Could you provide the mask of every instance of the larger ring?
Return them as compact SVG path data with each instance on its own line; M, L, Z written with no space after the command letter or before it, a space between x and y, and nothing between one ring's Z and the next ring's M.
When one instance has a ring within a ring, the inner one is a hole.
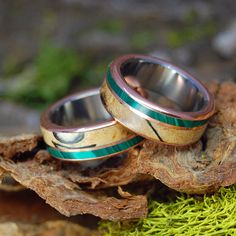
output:
M69 96L60 100L46 110L41 117L41 130L45 141L48 146L48 150L51 155L62 160L77 161L84 161L98 159L115 155L124 152L142 142L143 138L135 134L122 126L111 117L102 104L99 93L99 89L94 89Z
M117 58L110 64L107 75L100 92L105 106L110 114L123 125L141 136L167 144L180 146L191 144L199 140L207 126L208 120L214 113L214 99L202 83L194 78L190 74L171 64L163 60L154 57L142 55L128 55Z

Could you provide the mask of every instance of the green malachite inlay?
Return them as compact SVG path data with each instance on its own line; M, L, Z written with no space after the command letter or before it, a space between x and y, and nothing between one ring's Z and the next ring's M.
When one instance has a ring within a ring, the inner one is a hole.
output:
M112 89L117 95L122 100L133 108L158 121L172 125L182 127L191 128L204 125L207 121L207 120L196 121L186 120L181 119L169 116L166 115L152 110L144 106L136 101L120 88L114 80L112 76L109 67L107 77L107 81L110 86Z
M61 159L81 160L90 159L96 159L96 158L105 156L118 153L119 152L124 151L129 148L141 142L144 138L140 136L135 136L135 137L122 143L112 146L95 150L91 151L75 152L67 152L58 150L51 147L47 147L48 151L51 155Z

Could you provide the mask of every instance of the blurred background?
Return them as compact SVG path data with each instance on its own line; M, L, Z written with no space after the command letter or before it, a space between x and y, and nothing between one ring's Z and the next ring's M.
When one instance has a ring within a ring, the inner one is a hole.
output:
M109 0L66 0L50 1L42 0L38 1L22 0L0 0L0 136L8 136L23 133L39 131L40 112L51 103L65 95L90 87L99 86L106 73L107 66L112 59L120 55L128 53L143 53L153 55L170 61L187 70L204 82L230 80L236 80L236 0L210 0L206 1L172 0L129 0Z

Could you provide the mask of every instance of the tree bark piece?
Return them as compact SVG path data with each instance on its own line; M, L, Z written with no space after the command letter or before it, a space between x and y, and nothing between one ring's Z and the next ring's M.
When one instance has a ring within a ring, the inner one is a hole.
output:
M40 135L32 134L27 134L25 135L21 135L9 138L0 137L0 156L4 157L5 159L15 157L13 156L17 155L21 153L24 153L28 151L32 151L36 146L38 146L40 141L42 141L42 137Z
M210 88L215 95L216 103L216 114L210 121L209 127L201 141L190 147L182 148L169 147L148 141L147 140L138 157L138 173L150 174L168 186L178 191L189 193L206 193L215 191L222 186L228 186L236 183L236 84L231 82L230 82L212 86Z
M89 213L104 219L114 220L122 220L145 217L147 213L147 200L145 195L132 195L132 197L126 198L119 196L113 189L101 190L94 190L92 191L80 189L78 185L69 180L55 171L53 171L53 166L41 164L33 158L29 160L21 162L5 161L1 160L1 167L17 181L24 186L33 190L50 205L55 208L61 213L67 216Z
M218 85L214 84L209 86L210 90L215 94L216 102L216 114L210 121L209 127L201 140L194 145L182 148L178 148L159 144L151 141L146 141L142 147L131 150L126 158L117 157L109 159L107 162L96 168L92 169L84 169L79 165L61 162L52 158L45 150L43 146L41 137L37 136L12 138L9 143L5 140L0 142L0 152L2 157L0 161L0 167L17 181L28 188L32 189L50 204L63 214L70 215L89 213L106 219L117 220L136 218L145 216L147 212L147 204L145 195L132 195L126 194L120 197L116 194L110 192L111 186L116 186L125 185L131 182L152 179L153 177L159 180L168 186L178 191L190 193L207 193L215 191L222 186L227 186L236 183L236 84L232 82L226 82ZM13 145L13 150L12 152L9 145Z
M236 83L230 82L226 82L221 84L212 84L208 86L212 93L214 93L216 101L216 113L211 120L206 132L200 141L193 145L187 147L179 148L160 144L146 140L139 153L135 150L130 151L128 158L117 168L114 171L123 175L130 173L131 175L144 174L153 176L169 187L181 192L200 194L214 192L222 186L228 186L236 183Z
M96 168L86 168L82 165L76 163L62 162L51 157L45 149L45 145L41 136L34 134L30 135L24 135L13 137L9 139L5 138L0 139L0 155L4 159L3 162L10 160L17 162L23 162L32 159L34 159L37 164L42 164L44 167L49 169L51 173L60 175L70 181L88 189L98 189L123 185L133 182L153 179L152 177L145 174L141 174L137 173L137 167L133 164L132 159L122 156L113 157L100 165ZM140 150L139 146L132 151L132 155L138 154ZM127 170L123 172L122 167ZM1 170L0 172L0 180L1 178Z

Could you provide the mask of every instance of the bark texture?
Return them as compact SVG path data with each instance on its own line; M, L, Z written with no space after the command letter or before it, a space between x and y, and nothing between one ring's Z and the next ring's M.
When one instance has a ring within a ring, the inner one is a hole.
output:
M95 168L89 168L78 164L64 163L54 159L46 152L42 137L35 135L20 136L9 139L0 139L0 175L8 174L24 186L33 190L61 213L67 216L89 213L105 219L116 220L122 220L145 217L147 213L147 200L148 184L154 179L158 179L169 187L181 192L202 194L215 191L222 186L227 186L236 183L236 84L232 82L226 82L221 84L210 84L209 89L215 94L216 104L216 114L211 119L205 134L200 141L193 145L183 148L179 148L163 145L150 141L145 141L142 147L135 148L129 152L127 157L118 156L112 158ZM119 187L124 185L126 190L130 188L126 185L135 182L140 185L137 189L132 188L129 193L124 191Z

